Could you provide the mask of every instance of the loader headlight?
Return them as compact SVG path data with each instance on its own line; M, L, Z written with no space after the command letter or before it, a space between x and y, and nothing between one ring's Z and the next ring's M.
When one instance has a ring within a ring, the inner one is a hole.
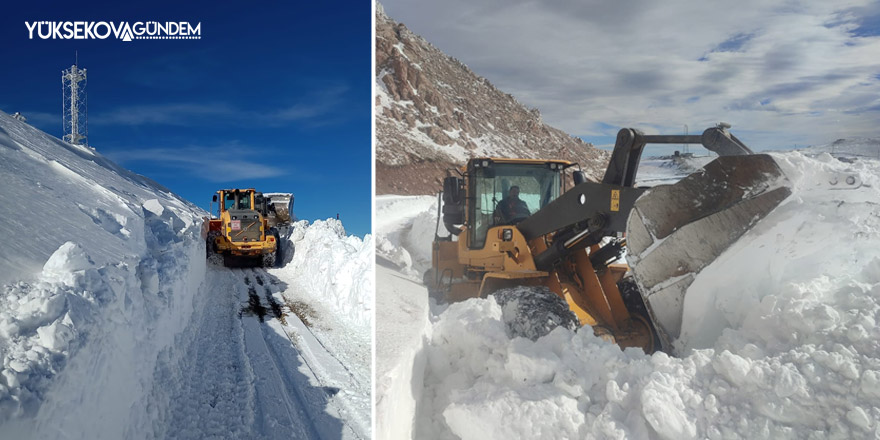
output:
M502 230L502 240L505 241L511 241L513 237L513 233L512 229L510 229L506 228Z

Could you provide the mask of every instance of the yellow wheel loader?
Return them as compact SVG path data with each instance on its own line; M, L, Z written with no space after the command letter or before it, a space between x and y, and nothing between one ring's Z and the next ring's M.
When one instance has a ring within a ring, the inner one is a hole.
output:
M649 353L670 346L680 332L684 298L693 277L791 193L789 183L771 156L754 154L728 131L729 125L719 124L700 135L682 136L646 135L634 129L621 129L602 182L592 182L570 162L558 160L475 158L446 178L438 198L443 201L432 251L432 266L423 279L431 295L452 302L495 293L501 302L531 286L533 292L551 292L565 301L580 325L590 325L597 335L625 347L640 347ZM642 188L634 186L643 148L649 144L700 143L720 157L673 185ZM441 219L450 236L441 237L438 232ZM619 262L624 254L629 265Z
M279 235L278 230L269 224L268 206L266 198L254 189L229 189L217 191L212 200L212 214L214 202L218 204L216 214L211 218L204 219L203 232L209 259L213 253L222 256L224 265L228 267L243 266L253 266L274 267L278 253Z

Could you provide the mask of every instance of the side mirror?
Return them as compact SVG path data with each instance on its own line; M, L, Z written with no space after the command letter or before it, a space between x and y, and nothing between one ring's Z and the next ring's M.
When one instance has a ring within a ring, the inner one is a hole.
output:
M450 176L443 179L443 194L444 204L453 205L457 205L461 204L464 198L463 196L462 179L454 176Z
M447 230L454 235L458 235L461 231L455 225L464 223L464 192L462 179L455 176L444 177L443 186L443 223Z
M218 198L216 194L214 194L212 200L212 202L217 202Z
M575 185L578 185L587 182L588 180L585 172L581 170L578 170L573 172L573 180Z

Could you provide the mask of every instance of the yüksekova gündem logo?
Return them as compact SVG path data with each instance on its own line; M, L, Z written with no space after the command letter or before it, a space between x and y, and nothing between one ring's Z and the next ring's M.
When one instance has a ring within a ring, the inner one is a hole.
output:
M123 41L159 39L201 39L200 21L194 26L188 22L161 22L151 21L131 23L127 22L87 21L38 21L34 22L25 22L29 35L29 39L79 40L116 38Z

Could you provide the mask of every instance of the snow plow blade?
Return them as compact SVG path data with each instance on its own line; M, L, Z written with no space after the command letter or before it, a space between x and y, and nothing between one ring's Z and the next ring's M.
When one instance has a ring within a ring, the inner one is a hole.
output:
M680 336L686 293L697 274L721 255L757 223L791 194L790 182L770 155L722 156L675 184L659 186L651 189L636 201L627 224L627 260L664 347L671 352L673 348L672 343Z

